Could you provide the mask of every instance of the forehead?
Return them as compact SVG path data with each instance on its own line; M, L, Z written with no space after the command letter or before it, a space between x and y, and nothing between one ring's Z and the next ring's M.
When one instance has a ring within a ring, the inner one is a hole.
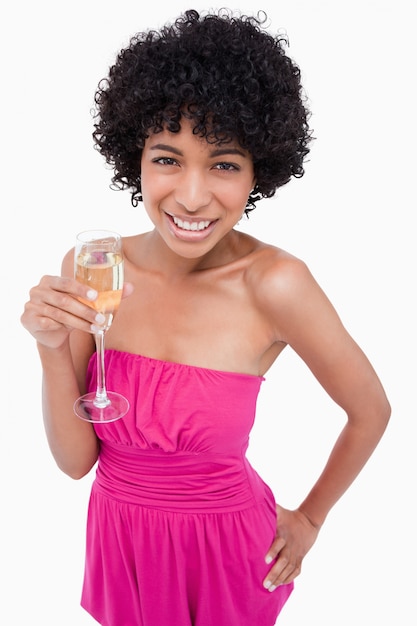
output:
M191 120L182 119L179 132L173 132L165 128L161 131L151 132L145 142L145 149L149 149L153 150L160 149L169 149L175 153L181 154L183 150L191 149L215 156L222 154L234 154L251 159L249 152L242 147L237 140L233 138L223 141L212 141L194 131L194 125Z

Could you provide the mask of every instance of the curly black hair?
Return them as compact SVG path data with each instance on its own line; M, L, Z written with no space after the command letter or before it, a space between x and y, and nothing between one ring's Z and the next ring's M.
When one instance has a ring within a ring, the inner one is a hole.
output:
M253 158L256 186L249 196L246 211L252 210L260 198L273 196L277 188L287 183L292 176L300 177L304 174L303 161L309 151L308 144L311 139L308 123L309 113L301 85L299 68L284 52L288 42L285 36L273 36L262 28L267 18L264 13L252 17L237 15L225 8L215 13L201 15L195 10L187 11L172 23L163 27L160 31L152 30L136 34L119 54L107 77L99 83L95 96L95 119L93 136L95 146L114 170L113 186L119 189L131 189L133 206L141 200L140 162L145 139L152 133L167 129L172 132L179 132L182 115L192 120L195 133L212 143L222 143L235 139Z

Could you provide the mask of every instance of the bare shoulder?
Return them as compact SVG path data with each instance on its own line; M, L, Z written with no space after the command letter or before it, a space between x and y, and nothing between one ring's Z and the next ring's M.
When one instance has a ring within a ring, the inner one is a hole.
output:
M274 298L278 295L290 297L296 295L298 291L309 284L316 283L307 265L303 260L280 248L259 242L258 245L254 250L252 262L248 266L247 276L249 285L253 288L255 297L267 300L272 297Z
M247 283L254 303L260 313L274 329L274 333L277 340L287 343L291 343L303 327L313 318L333 316L336 320L337 315L327 297L313 276L306 263L301 259L282 249L273 246L260 243L253 253L253 260L247 267Z
M61 266L61 272L62 276L70 277L74 277L74 248L70 248L72 249L68 250L63 258Z
M143 259L143 255L147 256L146 255L145 248L145 244L147 237L150 233L141 233L133 235L125 236L122 239L123 249L123 253L125 262L130 263L134 265L140 264Z

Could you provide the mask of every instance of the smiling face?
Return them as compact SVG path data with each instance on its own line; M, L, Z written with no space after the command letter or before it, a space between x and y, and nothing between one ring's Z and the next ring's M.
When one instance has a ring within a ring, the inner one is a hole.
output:
M243 214L249 194L255 184L252 157L235 142L220 144L209 144L206 139L193 134L191 122L183 120L180 132L174 133L167 130L152 134L146 139L141 162L141 183L143 200L146 210L158 233L168 247L178 255L188 258L198 258L213 250L231 231Z

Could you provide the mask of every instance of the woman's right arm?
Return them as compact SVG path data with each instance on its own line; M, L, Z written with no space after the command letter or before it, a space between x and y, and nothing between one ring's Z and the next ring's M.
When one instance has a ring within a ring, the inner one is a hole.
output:
M43 414L46 433L51 451L60 469L74 479L78 479L87 474L96 462L98 454L98 441L92 425L76 417L73 411L73 403L85 390L85 376L89 359L94 350L94 340L91 329L97 314L92 308L80 302L77 297L95 299L88 287L76 281L73 277L73 255L72 251L63 259L62 276L44 276L38 285L30 290L30 299L26 304L21 320L22 324L36 339L43 371Z

